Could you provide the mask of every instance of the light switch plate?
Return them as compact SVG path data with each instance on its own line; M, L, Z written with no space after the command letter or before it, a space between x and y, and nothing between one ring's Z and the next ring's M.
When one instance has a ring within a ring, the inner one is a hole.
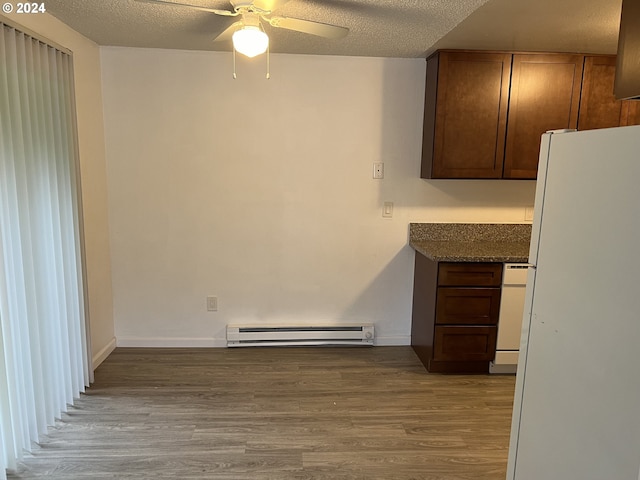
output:
M382 216L385 218L392 218L393 216L393 210L394 206L393 202L384 202Z

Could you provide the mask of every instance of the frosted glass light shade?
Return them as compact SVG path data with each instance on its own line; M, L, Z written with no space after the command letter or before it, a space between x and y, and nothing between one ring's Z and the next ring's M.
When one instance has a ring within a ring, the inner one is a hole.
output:
M266 51L269 43L269 39L266 33L262 31L259 27L253 26L245 26L235 32L232 37L233 45L236 51L250 58L263 53Z

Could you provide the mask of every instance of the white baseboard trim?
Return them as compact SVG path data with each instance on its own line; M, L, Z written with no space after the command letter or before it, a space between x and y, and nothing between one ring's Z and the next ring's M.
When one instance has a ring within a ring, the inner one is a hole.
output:
M227 344L226 338L206 338L172 337L117 337L117 347L161 348L225 348ZM375 340L375 346L403 346L411 344L411 336L387 336L385 337L377 337Z
M376 337L375 342L374 341L375 346L406 346L411 345L411 335L405 336L384 336Z
M93 356L92 361L93 371L114 351L116 347L116 338L114 337L107 343L108 344L104 347Z
M166 337L117 337L117 347L124 347L160 348L217 348L226 347L227 343L226 338L212 338Z

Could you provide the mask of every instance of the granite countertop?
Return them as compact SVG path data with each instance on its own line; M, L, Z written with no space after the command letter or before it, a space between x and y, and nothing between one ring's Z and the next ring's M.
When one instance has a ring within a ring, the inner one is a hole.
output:
M526 263L528 259L531 230L531 224L477 224L411 223L409 243L416 251L435 261L468 262L489 262Z

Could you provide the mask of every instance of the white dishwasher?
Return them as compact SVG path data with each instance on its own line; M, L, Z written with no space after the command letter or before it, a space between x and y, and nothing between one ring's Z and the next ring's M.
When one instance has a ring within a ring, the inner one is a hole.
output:
M529 264L523 263L506 263L504 265L499 316L498 323L496 354L494 361L490 365L490 373L516 373L521 336L522 323L524 311L525 294L527 273Z

